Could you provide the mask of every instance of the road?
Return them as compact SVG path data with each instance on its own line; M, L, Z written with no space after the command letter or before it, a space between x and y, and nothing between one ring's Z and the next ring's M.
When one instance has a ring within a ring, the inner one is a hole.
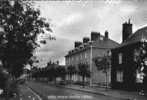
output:
M32 89L25 85L21 85L20 87L19 85L19 94L20 92L19 97L14 98L11 100L41 100L41 98L37 93L36 95L36 91L35 93Z
M111 96L98 95L90 93L80 91L69 89L68 89L61 87L57 87L53 85L51 85L44 83L38 82L34 82L30 81L32 82L27 82L27 86L24 87L27 89L23 89L21 90L23 94L24 94L26 98L24 99L20 99L23 100L122 100L122 99L110 97ZM28 85L29 87L29 88L27 87Z

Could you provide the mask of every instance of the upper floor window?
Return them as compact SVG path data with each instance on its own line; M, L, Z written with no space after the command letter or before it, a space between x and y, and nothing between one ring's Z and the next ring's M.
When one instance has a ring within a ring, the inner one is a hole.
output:
M87 58L87 53L85 51L85 58Z
M123 57L122 53L119 53L118 56L118 63L121 64L122 64L122 55Z

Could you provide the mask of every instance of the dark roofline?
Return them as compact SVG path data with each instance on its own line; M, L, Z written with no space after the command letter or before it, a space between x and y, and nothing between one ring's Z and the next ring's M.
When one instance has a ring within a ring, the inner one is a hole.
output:
M119 45L121 46L116 47L116 48L120 48L126 46L137 43L138 42L142 42L142 39L144 39L144 33L142 32L141 31L145 29L147 29L147 26L144 27L137 30L127 38L124 42ZM138 40L131 40L133 41L129 40L132 39L134 35L135 37L136 34L140 34L141 38ZM115 49L115 48L114 48L114 49Z
M86 48L85 46L84 48L74 52L73 51L70 55L69 53L63 57L66 57L77 54L78 53L79 53L88 49L90 49L90 44L86 43L88 44ZM103 38L104 39L100 41L112 41L112 42L117 44L118 46L121 45L117 42L109 38L105 39L105 36L101 35ZM97 46L93 47L93 48L102 49L111 49L109 50L116 48L114 47L110 47L112 48L108 47L109 48L103 47L95 47ZM92 44L98 41L94 41L92 42L93 41L89 41L93 43L91 44L94 45ZM74 48L73 50L75 50ZM82 44L83 46L83 43ZM70 49L70 51L71 51L71 50Z

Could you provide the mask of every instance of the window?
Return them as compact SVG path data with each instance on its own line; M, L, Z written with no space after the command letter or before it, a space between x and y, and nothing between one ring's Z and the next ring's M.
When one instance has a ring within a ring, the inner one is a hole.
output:
M80 58L82 59L82 54L80 54Z
M74 59L72 55L70 63L71 62L72 63Z
M120 64L122 64L122 53L119 53L118 58L119 61L117 62Z
M104 38L102 37L100 37L100 40L104 40Z
M69 64L69 58L66 58L66 63Z
M85 51L85 58L87 58L87 53Z
M117 82L123 82L123 71L117 71Z
M71 57L71 61L73 61L73 57Z
M71 57L69 57L69 60L68 58L69 61L69 65L71 62Z

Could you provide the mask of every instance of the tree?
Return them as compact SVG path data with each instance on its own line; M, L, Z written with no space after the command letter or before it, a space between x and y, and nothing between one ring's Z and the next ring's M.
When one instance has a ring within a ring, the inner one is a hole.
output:
M55 69L57 70L58 77L61 77L64 81L65 79L66 71L65 67L59 66Z
M53 79L56 83L56 78L58 75L57 71L57 67L55 63L50 61L47 63L46 71L47 75L47 76L51 82Z
M1 65L0 67L0 87L1 89L5 87L6 87L6 82L8 78L8 73L5 72L4 69L1 68Z
M85 81L85 77L90 77L90 73L89 66L86 64L81 64L81 62L78 66L79 71L79 75L83 76L82 77L83 85L84 87Z
M72 75L73 75L77 72L75 66L70 65L70 66L67 67L67 72L70 78L70 83L72 80Z
M8 72L9 76L12 76L14 80L15 79L18 78L23 72L25 65L30 64L30 66L33 62L33 58L32 60L34 49L38 47L39 45L38 41L37 40L38 35L47 32L51 31L49 24L45 21L45 19L40 17L40 11L36 9L34 9L28 1L20 0L1 0L0 3L0 26L1 30L0 35L0 59L2 63L2 68Z
M45 19L40 17L40 11L36 9L33 8L28 2L21 0L1 0L0 3L0 25L3 29L3 31L0 35L0 51L1 55L0 58L2 62L3 66L12 76L16 78L20 76L22 74L24 66L27 64L32 64L32 59L30 58L34 55L33 54L34 49L38 47L39 45L37 41L37 39L38 35L45 32L46 31L51 31L51 30L48 23L44 21L46 20Z
M52 79L53 79L55 83L56 85L56 79L58 76L57 68L54 66L52 66L50 70L50 74Z
M102 58L98 57L94 58L94 61L98 70L100 70L104 72L106 76L106 88L107 90L108 82L108 71L110 67L110 63L111 61L110 56L103 56L105 57L100 57Z
M146 64L147 58L147 45L145 41L142 41L140 46L141 47L137 48L138 54L136 57L137 68L139 72L143 74L143 84L142 89L146 91L147 91L147 85L146 87L147 81L147 62Z

